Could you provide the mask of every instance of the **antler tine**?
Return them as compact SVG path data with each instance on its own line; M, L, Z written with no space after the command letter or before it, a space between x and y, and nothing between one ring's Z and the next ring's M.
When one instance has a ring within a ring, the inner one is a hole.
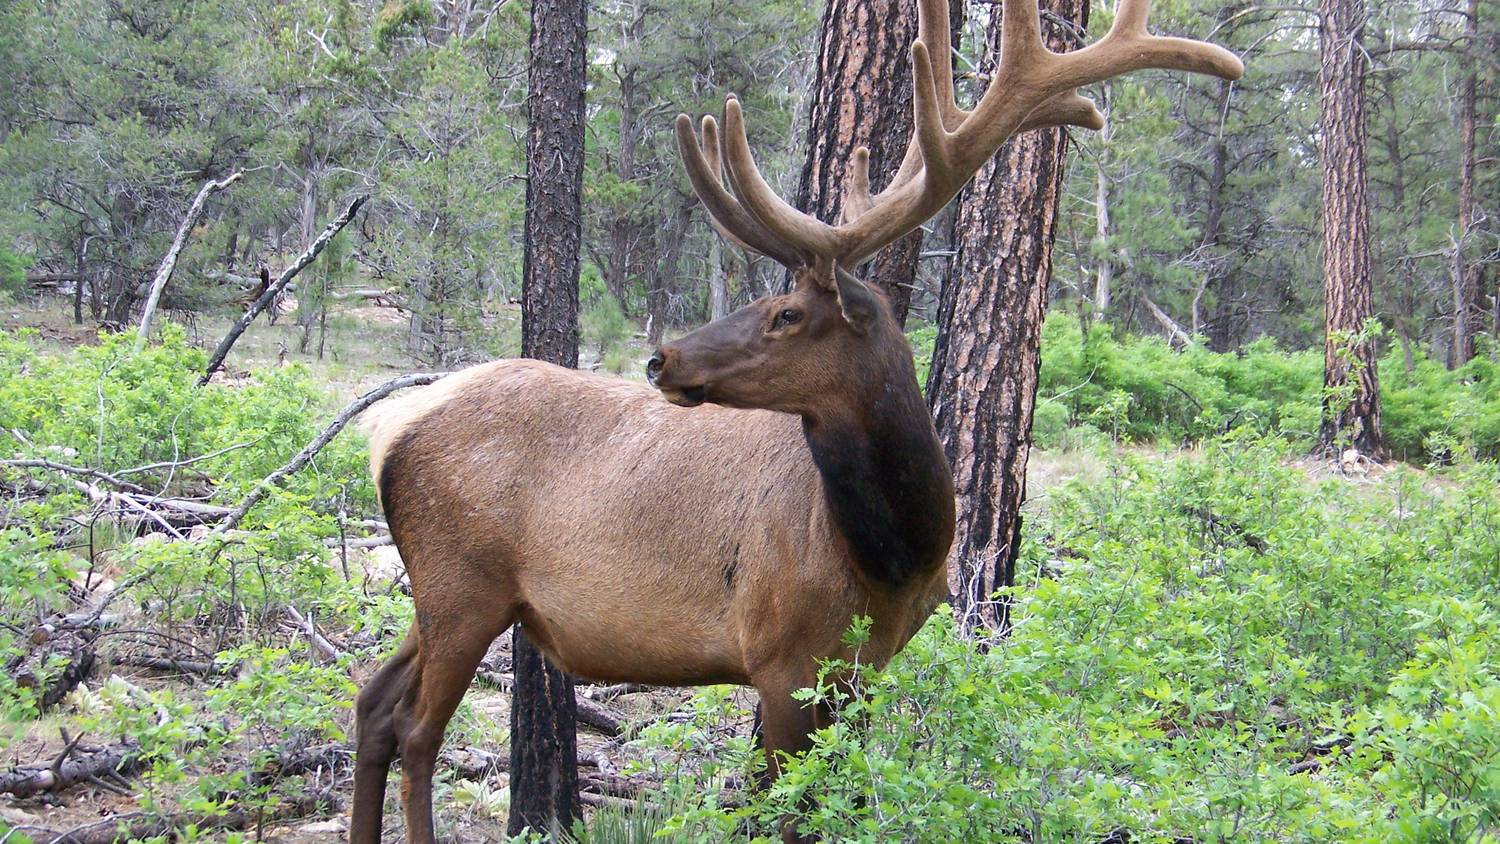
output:
M816 256L837 256L842 254L838 233L834 227L796 209L779 197L762 176L751 153L738 100L731 95L725 103L725 162L731 178L744 205L771 233L800 251Z
M694 133L691 117L681 113L676 120L675 127L679 151L693 189L707 211L711 224L722 236L743 248L768 256L787 266L795 267L805 262L805 258L797 250L774 235L757 221L724 186L720 179L721 167L721 154L716 122L710 115L703 118L701 143Z

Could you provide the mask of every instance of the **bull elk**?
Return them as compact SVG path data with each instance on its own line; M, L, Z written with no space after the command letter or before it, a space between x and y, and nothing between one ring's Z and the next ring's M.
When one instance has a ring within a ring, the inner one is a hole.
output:
M721 235L792 269L795 289L757 301L658 350L647 363L648 387L522 359L472 367L379 407L365 425L381 502L410 578L417 619L403 643L360 692L351 842L379 842L387 767L400 755L408 841L432 843L431 779L443 734L491 641L517 621L556 666L587 679L675 685L747 683L759 691L770 777L778 772L778 752L797 752L830 713L794 701L792 691L813 683L820 659L848 656L841 638L856 613L873 619L860 659L880 664L902 649L946 594L944 569L954 530L953 480L915 377L912 353L883 296L848 272L941 210L1005 140L1023 130L1068 125L1099 129L1103 118L1075 88L1141 68L1175 69L1237 79L1243 65L1221 47L1146 33L1147 0L1122 0L1111 30L1101 41L1073 53L1053 54L1042 44L1037 0L1007 0L1003 8L1002 59L989 88L971 112L955 105L949 56L948 0L921 0L918 38L912 46L914 130L902 163L885 192L870 195L867 150L855 149L839 224L824 223L793 208L774 193L753 162L739 102L726 99L723 148L715 119L676 118L677 143L693 188Z

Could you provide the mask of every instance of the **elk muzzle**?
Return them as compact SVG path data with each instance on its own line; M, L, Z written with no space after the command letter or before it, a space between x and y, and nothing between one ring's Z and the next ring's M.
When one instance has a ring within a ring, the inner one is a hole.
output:
M665 345L656 351L646 363L646 375L648 383L659 390L668 401L676 405L686 407L694 407L704 403L706 396L705 384L675 383L672 376L680 369L680 355L677 350Z

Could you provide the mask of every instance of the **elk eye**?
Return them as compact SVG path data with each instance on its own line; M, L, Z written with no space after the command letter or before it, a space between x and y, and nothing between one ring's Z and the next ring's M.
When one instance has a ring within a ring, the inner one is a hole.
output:
M788 308L779 312L773 322L773 330L793 324L799 321L802 316L801 312L795 309Z

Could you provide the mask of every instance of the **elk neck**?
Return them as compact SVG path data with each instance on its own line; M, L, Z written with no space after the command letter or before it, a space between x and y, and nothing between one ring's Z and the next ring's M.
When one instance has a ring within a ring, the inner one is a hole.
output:
M822 479L823 493L834 524L846 540L855 563L871 580L897 589L945 563L954 530L954 500L952 476L925 403L918 388L908 348L898 333L894 340L902 354L874 362L856 377L859 387L826 407L802 413L804 435Z

